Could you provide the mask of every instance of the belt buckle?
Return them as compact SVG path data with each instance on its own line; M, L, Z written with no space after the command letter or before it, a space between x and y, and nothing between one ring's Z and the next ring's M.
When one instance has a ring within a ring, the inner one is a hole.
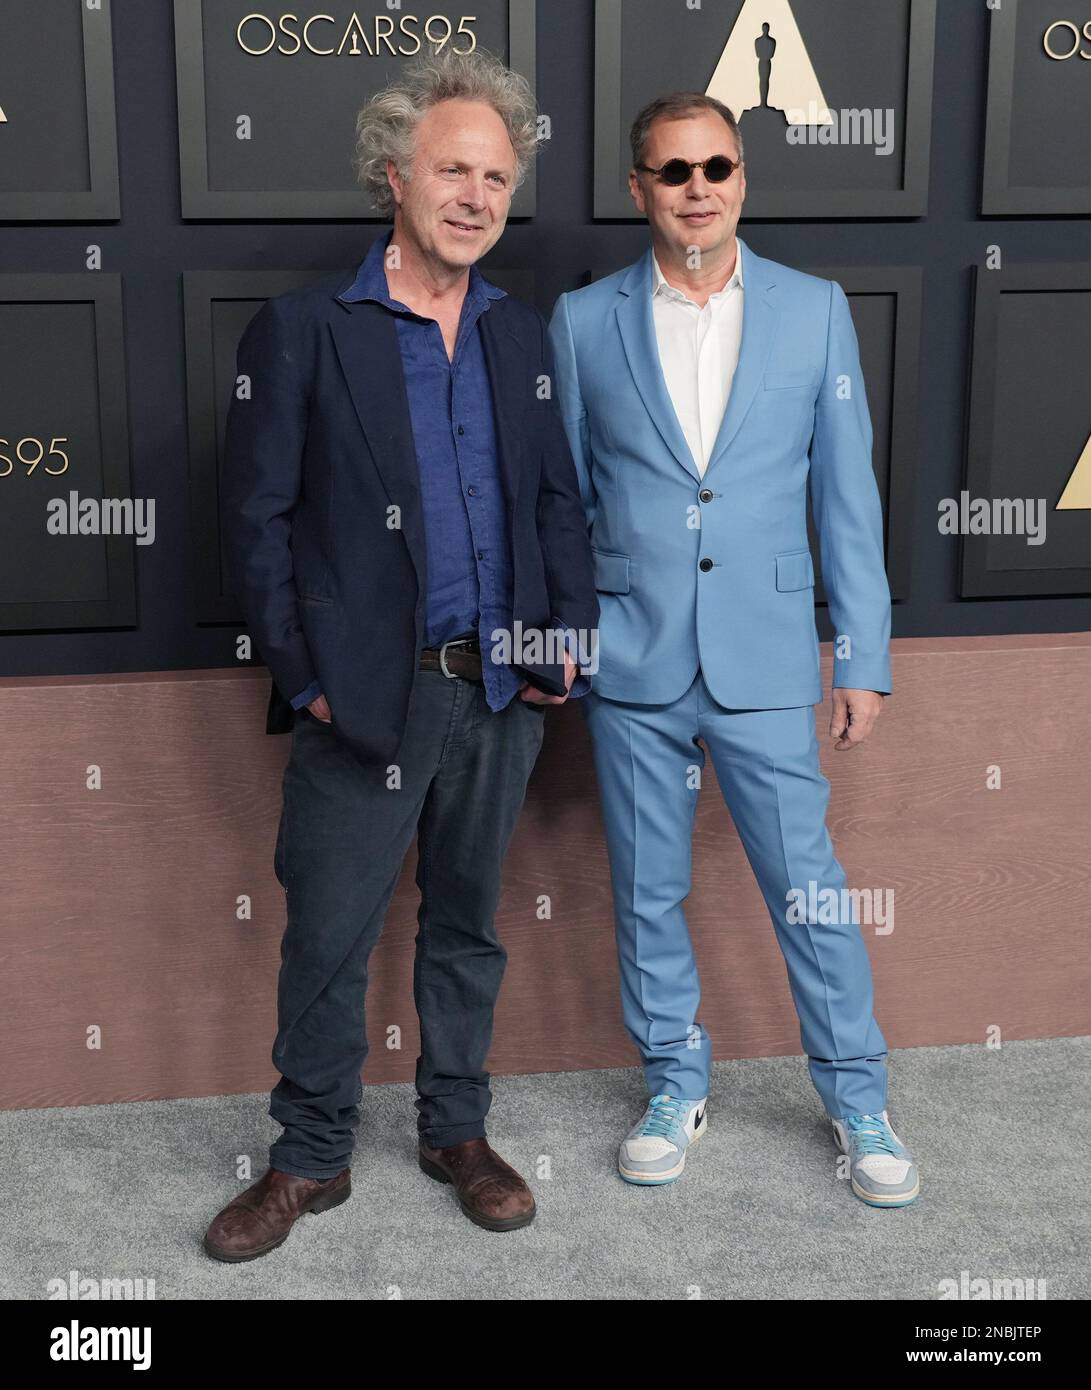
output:
M456 673L451 672L448 668L446 662L446 651L448 646L459 645L463 645L467 639L450 639L442 644L440 649L439 656L440 668L444 675L449 679L456 678Z

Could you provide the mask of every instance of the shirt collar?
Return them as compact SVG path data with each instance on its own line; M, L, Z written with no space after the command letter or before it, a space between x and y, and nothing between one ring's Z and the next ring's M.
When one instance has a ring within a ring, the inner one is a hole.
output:
M392 228L387 234L376 239L358 268L354 282L349 288L338 295L339 300L350 303L371 299L396 313L414 314L410 307L391 298L385 270L385 254L394 233ZM506 297L505 291L485 280L475 265L470 265L467 298L481 300L483 309L488 308L490 301Z
M654 280L653 295L661 295L666 298L678 301L690 302L684 292L669 284L665 278L653 250L652 259ZM711 301L717 299L734 287L743 288L743 255L741 242L737 241L736 265L732 275L723 288L710 296Z

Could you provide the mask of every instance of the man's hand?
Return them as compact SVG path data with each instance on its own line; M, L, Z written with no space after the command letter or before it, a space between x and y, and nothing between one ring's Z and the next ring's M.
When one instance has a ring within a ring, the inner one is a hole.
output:
M330 709L324 695L320 695L313 700L306 707L312 714L322 722L330 723L332 718Z
M839 740L834 746L838 750L851 749L864 741L869 735L883 708L884 697L880 692L848 688L834 688L832 694L832 711L830 727L830 736Z
M529 703L540 704L561 704L566 702L568 696L554 696L541 691L524 681L518 692L520 698ZM577 672L575 660L566 649L564 653L565 667L565 678L566 690L570 691Z

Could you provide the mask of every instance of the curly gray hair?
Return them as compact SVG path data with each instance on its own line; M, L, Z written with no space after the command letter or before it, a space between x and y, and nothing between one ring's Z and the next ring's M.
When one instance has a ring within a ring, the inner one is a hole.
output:
M525 78L509 69L500 59L482 49L464 55L450 50L416 61L366 103L357 114L354 165L357 177L383 216L392 217L396 205L387 174L387 161L392 161L404 180L410 177L418 125L428 110L442 101L454 98L488 103L504 121L516 156L516 176L512 192L524 181L537 151L537 110L532 90Z

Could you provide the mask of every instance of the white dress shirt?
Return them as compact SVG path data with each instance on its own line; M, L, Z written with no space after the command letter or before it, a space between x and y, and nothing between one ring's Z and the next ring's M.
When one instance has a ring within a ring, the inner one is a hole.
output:
M712 294L702 308L681 291L668 284L653 253L655 284L653 292L653 316L661 366L670 398L700 475L704 474L727 406L740 351L743 315L742 250L737 248L735 270L723 289Z

